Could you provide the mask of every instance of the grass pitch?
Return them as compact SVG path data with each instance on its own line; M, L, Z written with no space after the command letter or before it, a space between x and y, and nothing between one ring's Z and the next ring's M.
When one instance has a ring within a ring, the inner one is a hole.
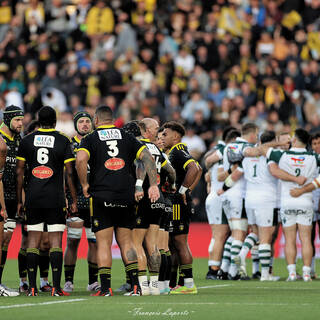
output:
M91 320L100 319L153 319L237 319L276 319L318 319L320 312L320 279L307 284L302 281L292 282L285 282L287 274L284 259L275 259L274 273L281 276L281 281L272 283L253 281L219 281L205 280L207 269L207 259L194 259L194 276L198 291L198 295L130 297L125 297L119 294L112 297L91 297L86 290L87 282L87 264L85 260L78 260L75 275L75 292L69 297L52 297L44 293L37 297L27 297L23 295L15 298L0 297L0 318L5 320L14 319L87 319ZM9 260L6 265L3 278L5 284L11 287L18 287L18 272L16 260ZM112 288L117 289L124 280L124 268L120 260L115 260L112 269ZM301 271L301 261L297 267L298 272ZM249 270L252 262L248 262Z

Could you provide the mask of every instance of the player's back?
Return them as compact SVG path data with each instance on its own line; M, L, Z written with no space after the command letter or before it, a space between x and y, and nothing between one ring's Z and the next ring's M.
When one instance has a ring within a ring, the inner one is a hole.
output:
M118 202L133 202L134 188L133 163L135 159L145 147L136 139L122 130L112 126L100 126L93 132L82 139L79 150L85 150L89 155L90 177L89 182L90 188L89 190L90 194L101 199Z
M284 151L282 156L279 162L279 167L292 175L299 176L303 176L307 178L306 183L310 183L317 174L317 156L313 153L301 148L292 148L288 151ZM295 183L287 181L281 181L281 208L312 208L312 193L306 193L301 196L297 198L291 197L290 192L291 189L299 186Z
M267 159L262 156L260 157L248 157L243 160L242 164L244 172L244 176L247 182L246 187L246 206L252 208L263 205L270 205L274 207L276 206L277 192L277 179L272 176L269 171L268 166Z
M27 180L26 201L26 207L35 208L53 208L65 206L64 187L64 164L70 161L74 161L74 157L71 148L70 139L54 129L40 129L23 138L20 144L17 159L26 161L28 168L25 179Z

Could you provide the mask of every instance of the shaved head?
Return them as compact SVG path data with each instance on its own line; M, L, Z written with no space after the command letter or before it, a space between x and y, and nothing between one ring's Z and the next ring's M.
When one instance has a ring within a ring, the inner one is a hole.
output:
M155 142L156 140L159 127L159 126L158 122L154 119L150 118L145 118L140 121L140 127L144 138L150 139L151 142Z

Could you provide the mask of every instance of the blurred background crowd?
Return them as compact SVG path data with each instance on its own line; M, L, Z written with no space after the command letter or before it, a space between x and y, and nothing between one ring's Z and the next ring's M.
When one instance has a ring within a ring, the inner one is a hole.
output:
M168 120L178 120L185 124L187 133L184 139L192 155L200 161L205 152L217 142L225 125L233 125L239 129L244 122L255 122L262 130L291 131L299 126L314 132L320 129L320 0L73 0L0 0L0 118L5 106L12 104L22 107L26 112L25 127L34 118L41 105L50 105L58 111L57 128L70 136L74 135L73 114L84 109L93 114L96 107L104 103L112 108L116 116L116 125L120 127L129 120L152 116L162 123ZM206 194L203 181L194 195L194 202L198 207L198 219L205 219L204 202Z

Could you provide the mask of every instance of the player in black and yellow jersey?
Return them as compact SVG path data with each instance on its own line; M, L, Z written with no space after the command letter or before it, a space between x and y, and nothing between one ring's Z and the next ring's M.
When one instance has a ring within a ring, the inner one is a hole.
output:
M67 183L73 198L73 203L71 207L72 212L77 212L76 201L76 191L73 181L73 168L72 163L75 159L72 150L71 142L69 138L55 130L56 118L56 111L52 108L47 106L41 108L39 112L39 121L41 128L23 138L20 144L17 157L17 189L18 211L20 214L22 206L22 194L23 180L27 179L27 188L25 192L25 204L27 220L28 242L27 255L28 275L30 283L29 295L33 296L37 295L36 281L36 273L38 265L39 255L39 246L45 222L48 228L50 247L50 256L53 278L52 296L60 296L65 295L60 286L63 259L62 246L62 234L65 228L65 218L66 214L65 205L64 182L64 167L67 175ZM25 166L28 166L28 171L26 176L24 177Z
M16 224L17 203L16 188L16 156L21 138L20 134L22 129L22 122L24 117L24 113L22 109L16 106L10 105L4 111L4 117L3 122L0 128L0 135L4 140L7 146L7 151L6 162L3 174L3 179L4 194L7 214L8 216L7 220L4 225L4 237L2 249L2 256L0 266L0 285L2 282L2 275L5 263L6 263L8 247L12 237Z
M7 151L7 146L3 138L0 137L0 203L1 207L0 216L0 260L1 262L2 246L3 239L4 233L4 223L7 219L6 205L5 202L3 185L2 178L6 161ZM0 296L8 296L6 297L14 296L18 296L19 294L18 292L10 290L4 286L0 286Z
M134 204L135 180L132 173L133 164L136 158L142 160L149 176L150 186L148 194L152 202L157 201L160 195L158 187L155 163L149 151L137 140L123 130L116 128L113 124L112 110L106 106L100 106L95 113L94 123L97 129L92 133L83 138L77 153L76 165L78 174L83 190L84 195L91 198L92 221L93 221L92 229L95 233L97 241L97 254L99 271L101 283L101 290L95 295L106 296L111 296L111 269L112 259L111 248L114 229L116 234L117 241L120 247L126 268L131 280L133 290L129 295L140 295L137 270L137 254L134 248L131 230L135 225ZM90 169L89 183L87 179L87 167L89 163Z
M139 277L139 281L143 295L160 295L160 289L158 283L159 274L161 259L158 247L159 228L161 218L165 209L165 202L162 194L160 191L160 199L155 203L151 203L149 198L143 196L142 199L135 199L139 201L136 220L136 225L133 231L133 236L134 242L138 255ZM149 118L144 118L139 124L142 136L140 140L146 146L153 157L156 163L158 186L160 183L160 175L163 170L167 172L170 180L171 185L175 183L175 171L159 149L155 144L159 126L156 120ZM145 194L149 187L148 180L144 180L144 175L139 178L137 172L136 191L140 186ZM146 271L147 263L148 265L150 280L149 286ZM142 173L144 170L142 163ZM144 250L146 248L146 255Z
M179 261L180 274L179 285L170 292L170 294L193 294L198 292L193 280L192 267L192 255L188 243L188 235L191 216L193 212L192 203L190 193L197 184L201 176L202 170L199 165L190 155L185 144L180 142L185 133L184 127L178 122L172 121L164 124L164 131L163 135L164 147L169 150L169 159L176 172L176 184L178 192L176 192L173 202L173 229L171 235L174 248L178 255Z
M67 245L64 256L64 267L65 279L64 292L72 292L74 288L74 272L77 259L77 254L78 248L82 234L82 229L84 226L88 243L88 257L87 255L88 264L89 280L87 288L88 291L99 291L99 284L97 281L98 268L96 258L96 239L94 234L91 229L90 213L89 204L89 199L84 197L79 179L77 178L75 182L77 190L77 202L78 212L73 216L68 217L67 222ZM79 111L74 117L74 126L77 133L72 139L75 157L82 138L93 130L93 126L92 119L89 113L84 111ZM71 196L69 192L67 192L67 199L70 204L72 201Z

